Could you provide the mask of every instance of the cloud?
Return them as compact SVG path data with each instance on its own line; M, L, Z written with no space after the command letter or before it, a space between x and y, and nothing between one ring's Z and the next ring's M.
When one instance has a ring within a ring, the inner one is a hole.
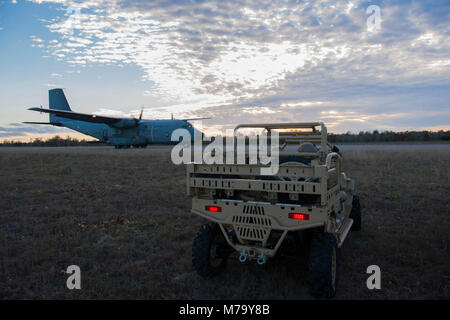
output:
M33 42L40 43L44 42L44 40L37 37L33 35L31 35L30 38Z
M222 106L201 109L185 114L186 117L192 117L207 116L213 119L205 121L206 127L214 127L219 124L226 129L234 128L238 123L291 122L299 122L322 121L326 124L330 132L345 132L350 131L355 132L379 129L399 131L412 130L421 130L425 128L450 129L450 110L446 101L440 97L445 96L446 86L436 87L394 88L366 88L362 86L352 91L353 95L351 101L346 97L331 100L315 101L285 101L280 104L262 100L256 105L244 105ZM384 91L386 94L373 97L375 93ZM283 93L279 97L275 97L274 101L282 101ZM435 97L431 97L425 93L430 91L434 92ZM248 110L255 110L252 114L242 112ZM333 91L339 92L340 88L329 88Z
M279 119L301 119L293 111L305 112L304 107L308 107L308 115L318 117L324 108L331 107L345 114L346 106L362 101L357 114L362 117L379 111L394 114L404 110L407 104L413 109L419 109L416 101L398 92L413 92L417 87L424 88L439 85L449 86L450 64L449 7L445 2L393 1L380 3L381 24L377 33L367 31L367 10L372 1L327 1L301 2L284 0L269 2L238 0L232 2L210 1L129 0L121 1L98 0L86 2L66 1L62 8L68 10L59 18L44 23L59 39L42 43L38 37L32 38L33 42L45 46L47 53L72 65L83 66L96 63L139 66L144 72L144 79L153 85L143 93L152 96L165 105L167 110L179 112L210 113L214 110L218 116L229 110L234 110L230 118L236 121L260 121L266 116L278 115ZM385 95L384 104L398 97L403 98L390 111L379 105L379 95ZM435 97L432 91L420 90L436 103L448 105L446 94ZM328 101L328 104L300 105L301 101ZM372 126L378 124L373 118L365 118L365 125ZM341 122L328 118L336 124ZM352 114L347 114L351 123ZM38 2L60 2L48 0Z
M68 132L63 129L47 125L26 125L18 123L11 123L7 126L0 126L0 138L11 137L19 137L26 136L30 134L46 134L50 133L55 134L63 132Z

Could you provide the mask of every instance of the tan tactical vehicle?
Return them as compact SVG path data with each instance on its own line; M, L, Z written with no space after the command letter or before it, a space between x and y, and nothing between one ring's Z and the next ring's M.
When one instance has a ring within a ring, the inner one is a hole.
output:
M308 256L309 281L310 291L316 297L333 297L336 291L339 267L339 251L350 230L359 230L361 226L361 216L359 200L354 191L354 181L348 178L342 170L342 157L338 149L327 142L327 130L322 122L309 123L261 124L238 125L235 130L235 140L237 130L243 128L263 128L269 133L273 130L279 131L279 169L276 175L261 175L261 169L269 165L249 164L248 151L246 155L246 164L202 164L188 163L187 168L187 192L192 198L192 212L213 222L201 227L193 243L192 255L194 268L201 276L208 277L218 274L225 266L228 259L237 256L240 262L255 261L259 264L263 264L273 257L296 257L301 254Z

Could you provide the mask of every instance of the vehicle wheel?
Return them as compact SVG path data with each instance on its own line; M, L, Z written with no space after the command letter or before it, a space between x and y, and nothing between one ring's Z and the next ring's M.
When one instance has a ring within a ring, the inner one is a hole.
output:
M317 232L313 234L311 243L308 267L308 280L310 293L317 298L331 298L335 296L338 281L339 261L339 253L336 238L330 233Z
M193 242L192 253L192 263L194 268L199 275L203 277L212 277L220 273L226 265L230 251L230 247L226 241L218 224L205 224L199 230Z
M353 198L352 204L352 208L351 212L349 216L352 220L353 218L353 223L351 229L351 231L360 231L361 229L361 210L359 197L355 195Z

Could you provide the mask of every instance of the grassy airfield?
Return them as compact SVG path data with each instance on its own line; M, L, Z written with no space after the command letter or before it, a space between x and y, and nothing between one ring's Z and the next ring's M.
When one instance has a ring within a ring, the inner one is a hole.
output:
M231 261L223 274L211 280L204 280L196 275L191 265L191 243L198 229L205 221L190 213L190 200L185 194L185 167L172 165L169 150L81 150L77 151L17 149L0 149L0 299L95 299L99 298L122 299L311 299L307 292L305 264L297 261L273 261L263 266L252 264L242 265L237 261ZM363 211L362 232L350 234L342 249L338 299L450 299L450 235L449 184L450 150L418 151L366 151L344 150L345 172L355 180ZM67 290L65 268L74 264L81 267L81 290ZM367 266L376 264L381 268L381 290L367 290Z

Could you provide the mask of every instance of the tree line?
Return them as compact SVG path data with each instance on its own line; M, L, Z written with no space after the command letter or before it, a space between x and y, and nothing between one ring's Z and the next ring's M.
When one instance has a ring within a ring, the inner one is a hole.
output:
M450 130L430 131L408 131L398 132L373 130L375 131L362 131L358 133L352 133L350 132L338 134L333 133L329 133L328 137L328 141L332 143L361 143L384 142L412 142L416 141L421 142L427 142L450 141ZM85 140L85 139L80 140L76 138L69 137L63 138L59 136L55 136L44 140L39 138L36 138L28 142L9 140L4 140L0 144L0 146L83 146L92 145L94 141Z
M63 138L57 135L46 139L36 138L28 142L9 140L4 140L0 144L0 146L48 146L52 147L69 146L84 146L92 144L92 142L84 139L80 140L76 138L69 137Z
M357 134L346 132L348 133L338 134L330 133L328 138L329 142L335 143L344 142L361 142L365 143L378 142L412 142L417 141L421 142L442 141L450 141L450 130L430 131L405 131L401 132L387 131L381 131L375 130L371 132L367 131L362 131Z

